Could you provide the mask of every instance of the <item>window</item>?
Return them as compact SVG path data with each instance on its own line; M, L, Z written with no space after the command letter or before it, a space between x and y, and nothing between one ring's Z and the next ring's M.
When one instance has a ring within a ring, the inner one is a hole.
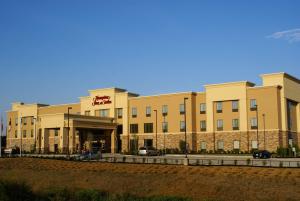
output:
M144 133L153 133L153 123L144 123Z
M224 150L224 142L221 140L220 139L217 143L217 149L220 150Z
M58 136L58 131L59 130L55 129L54 134L56 136Z
M168 114L168 106L167 105L163 105L162 108L162 115L165 116Z
M216 109L217 113L222 113L222 102L217 102L216 105Z
M11 126L11 118L9 121L9 126Z
M18 118L15 118L15 126L18 126Z
M31 125L34 125L34 117L32 117L31 120Z
M18 136L18 132L19 131L15 130L15 138L19 137Z
M34 136L34 131L35 130L31 129L31 138L35 137Z
M257 118L255 117L253 119L252 117L250 121L251 123L251 129L257 129Z
M27 118L25 117L21 120L23 120L23 125L27 125Z
M233 149L240 149L240 142L238 140L234 140L236 141L233 141Z
M252 142L252 149L257 149L258 148L257 144L258 145L257 141L255 140L253 141Z
M239 119L233 119L232 122L232 126L233 130L239 130Z
M109 117L109 109L100 109L100 117Z
M253 110L251 111L256 110L257 104L256 99L251 99L250 102L250 110Z
M207 142L203 141L202 140L201 145L200 147L201 151L205 151L206 149L206 143Z
M239 107L239 103L236 99L235 101L232 101L232 112L238 112Z
M223 121L224 120L221 119L217 120L217 129L218 131L222 131L223 129Z
M205 114L206 112L206 104L205 103L201 103L200 106L200 114Z
M153 139L144 139L144 146L147 147L153 147Z
M138 124L130 124L130 133L138 133Z
M162 125L162 131L164 132L168 132L168 122L163 122Z
M123 109L121 108L117 108L117 118L121 119L123 116Z
M138 108L134 107L132 109L132 118L136 118L137 116L137 109Z
M180 114L185 114L185 111L184 104L180 104L179 108L180 106Z
M206 131L206 122L207 121L203 120L201 121L200 122L200 130L202 131Z
M23 138L26 138L26 130L23 130Z
M146 108L146 117L150 117L151 115L151 108L152 107L148 106Z
M86 110L84 114L86 115L84 116L90 116L90 111L88 110L87 111Z
M180 121L180 132L184 132L185 130L186 124L185 126L185 121Z

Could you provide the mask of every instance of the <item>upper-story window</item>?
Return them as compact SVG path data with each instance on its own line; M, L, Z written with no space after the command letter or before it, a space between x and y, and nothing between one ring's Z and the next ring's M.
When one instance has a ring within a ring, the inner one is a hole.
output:
M109 109L100 109L100 117L109 117Z
M136 118L137 116L137 108L135 107L133 107L131 113L132 111L132 118Z
M18 126L18 118L15 118L15 126Z
M235 100L233 101L232 102L232 112L238 112L239 106L239 101Z
M232 122L232 126L233 130L239 130L239 119L233 119Z
M23 125L27 125L27 118L25 116L23 119L22 117L23 123Z
M146 108L146 117L150 117L151 115L151 108L152 107L148 106Z
M257 123L257 119L258 118L254 117L250 119L251 127L251 129L257 129L257 125L258 127Z
M34 117L31 117L31 125L34 125Z
M223 129L223 120L222 119L218 119L217 122L217 129L218 131L222 131Z
M206 121L205 120L201 120L200 123L200 130L202 131L206 131Z
M163 105L162 108L162 115L165 116L168 114L168 105Z
M185 121L180 121L180 132L184 132L186 127Z
M216 102L216 109L217 113L222 113L222 102Z
M11 126L11 118L9 121L9 126Z
M19 137L18 136L18 130L15 130L15 138Z
M256 110L257 106L257 102L256 99L251 99L250 102L250 109L252 110Z
M23 138L26 138L26 130L23 130Z
M31 129L31 138L35 137L34 136L34 131L35 130Z
M119 118L119 119L123 117L123 109L121 108L117 108L117 118Z
M180 106L179 104L180 114L184 114L185 113L185 109L184 104L180 104Z
M86 111L85 112L85 116L90 116L90 111L88 110Z
M205 103L201 103L200 106L200 114L205 114L206 112L206 104Z
M164 132L168 132L168 122L163 122L162 125L162 131Z
M130 124L130 133L138 133L138 124Z
M153 133L153 123L144 123L144 133Z

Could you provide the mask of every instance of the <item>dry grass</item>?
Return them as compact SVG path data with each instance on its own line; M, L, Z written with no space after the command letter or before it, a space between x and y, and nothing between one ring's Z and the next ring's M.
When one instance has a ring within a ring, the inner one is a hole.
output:
M13 159L0 159L0 179L24 181L30 184L35 191L41 191L48 188L59 187L67 187L71 189L82 188L92 188L120 194L125 193L141 196L164 195L171 195L185 197L190 197L196 200L210 199L217 200L228 200L232 201L237 200L300 200L300 169L289 169L238 167L188 167L182 166L160 165L122 164L116 164L92 162L77 162L57 160L36 159L24 158L17 158Z

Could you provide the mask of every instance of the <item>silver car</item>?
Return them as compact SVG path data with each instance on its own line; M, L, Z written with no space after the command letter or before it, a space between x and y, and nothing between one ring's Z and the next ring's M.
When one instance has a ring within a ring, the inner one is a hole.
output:
M139 150L138 155L145 156L155 156L159 155L157 150L155 148L151 147L140 147Z

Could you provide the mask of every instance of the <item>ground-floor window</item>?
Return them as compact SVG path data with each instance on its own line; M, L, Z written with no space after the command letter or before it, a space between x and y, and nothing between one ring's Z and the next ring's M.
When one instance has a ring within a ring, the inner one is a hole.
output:
M153 145L153 139L145 139L144 142L144 146L147 147L152 147Z
M138 147L138 140L136 139L131 139L130 142L130 151L137 151Z
M219 150L224 150L224 141L220 140L219 140L217 144L218 151Z
M200 145L200 147L201 151L205 151L206 149L206 142L204 141L202 141Z
M240 141L236 140L234 141L233 142L233 149L235 150L240 149Z
M252 141L252 149L257 149L258 148L256 139L255 141Z

